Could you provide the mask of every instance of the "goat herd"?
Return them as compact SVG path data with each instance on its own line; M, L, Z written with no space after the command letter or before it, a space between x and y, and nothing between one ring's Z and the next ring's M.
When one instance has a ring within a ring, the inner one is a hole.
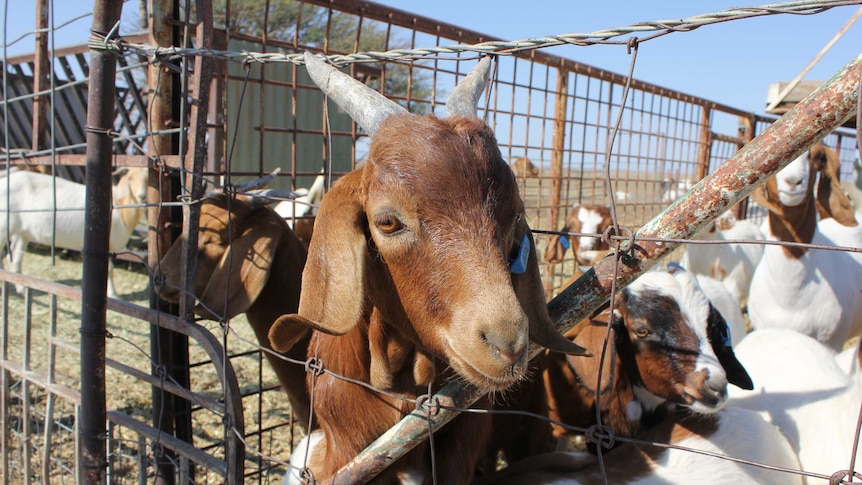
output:
M487 57L453 90L446 105L446 117L417 116L308 53L304 63L315 83L371 137L368 157L360 167L339 179L321 200L312 231L301 238L263 198L219 194L204 199L201 210L196 314L208 319L245 314L307 436L293 450L285 484L337 479L338 470L417 407L417 399L453 380L462 380L487 393L474 408L526 412L464 413L386 469L374 483L506 484L579 483L776 483L822 483L851 474L856 422L862 400L859 346L844 346L862 333L862 254L802 247L739 243L740 239L862 247L862 226L838 180L837 157L820 143L767 182L753 199L770 212L762 228L726 216L698 239L738 241L719 245L689 245L680 263L649 271L618 293L613 301L561 336L550 320L540 276L538 254L512 169L503 160L492 131L475 115L491 66ZM17 266L28 240L80 250L82 222L58 213L53 236L44 229L53 225L26 212L25 203L47 199L30 195L49 191L36 173L12 170L8 186L29 196L0 193L5 216L0 223ZM559 263L568 247L585 266L608 252L593 239L563 236L549 238L544 260ZM600 233L609 223L606 207L577 206L562 232ZM181 247L177 242L158 264L167 281L160 296L169 301L179 298ZM110 250L121 250L141 214L115 211ZM130 170L116 194L133 203L145 201ZM56 187L68 205L81 203L79 189ZM327 372L310 372L280 355L300 362L312 357ZM574 451L572 438L587 433L587 448ZM546 349L531 360L530 342ZM751 331L741 311L747 307Z

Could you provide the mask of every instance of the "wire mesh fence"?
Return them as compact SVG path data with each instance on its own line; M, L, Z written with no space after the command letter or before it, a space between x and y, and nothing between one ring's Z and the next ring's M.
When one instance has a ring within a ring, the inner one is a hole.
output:
M165 283L155 264L183 223L178 208L198 203L188 179L228 189L278 170L266 187L302 192L322 174L326 186L361 163L368 151L368 137L342 111L332 108L293 57L308 49L333 57L361 52L410 51L406 56L386 56L387 62L350 62L343 70L416 113L443 115L447 94L475 63L476 49L419 56L414 51L430 46L477 45L497 40L469 30L423 18L403 17L381 5L310 1L290 2L262 17L239 1L201 3L213 13L213 42L181 55L147 50L161 43L152 25L148 36L104 33L102 48L122 36L114 99L113 166L150 166L149 222L138 234L138 249L124 254L136 283L109 306L105 362L107 387L106 469L111 483L143 483L160 480L196 483L273 482L287 472L287 459L305 429L294 416L245 316L196 321L171 315L177 310L158 302L158 291ZM768 118L551 55L521 44L514 55L497 56L491 84L478 110L495 133L505 160L512 164L541 253L576 204L616 205L616 222L632 229L643 226L775 121ZM5 482L76 482L82 459L75 429L80 409L94 401L80 390L80 343L81 293L70 287L4 272L1 279L29 287L21 296L5 284L2 357L3 475ZM91 46L4 59L3 152L7 165L48 166L58 177L84 181L87 95L90 69ZM153 1L153 18L177 16L168 29L174 51L192 46L201 8ZM547 298L556 296L580 269L573 254L560 263L542 263ZM842 176L850 177L857 154L856 133L838 129L824 140L840 154ZM736 215L762 222L765 210L744 202ZM213 61L212 78L200 80L194 62L202 57ZM196 135L191 121L206 106L205 129ZM312 217L293 209L288 217L294 228ZM198 169L190 169L197 142L206 147ZM206 99L193 98L202 82L211 89ZM40 72L50 72L50 84L36 82ZM50 266L61 265L51 248ZM290 62L268 62L267 54Z

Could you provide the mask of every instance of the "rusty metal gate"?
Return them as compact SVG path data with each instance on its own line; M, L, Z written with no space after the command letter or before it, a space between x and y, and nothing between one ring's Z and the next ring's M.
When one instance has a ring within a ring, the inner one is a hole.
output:
M367 138L343 113L330 109L301 66L286 57L307 50L333 55L457 44L468 45L499 40L471 30L391 10L380 4L342 0L285 2L278 16L248 14L239 0L197 2L195 8L166 0L152 2L147 35L127 36L107 28L91 45L50 52L41 36L34 55L4 59L3 152L7 165L49 166L56 175L79 181L94 167L148 166L150 170L146 247L120 256L134 261L148 291L132 301L108 300L105 330L80 328L96 291L3 271L3 339L0 347L3 481L72 483L102 470L87 452L104 445L110 482L218 483L271 482L285 474L287 457L302 433L243 318L193 321L191 296L177 308L166 305L155 296L163 281L153 268L182 228L187 236L196 232L196 202L204 185L230 188L280 169L268 186L295 190L308 187L323 172L328 183L359 164L367 151ZM716 171L775 120L535 50L499 56L486 104L480 107L508 161L528 159L535 172L516 172L539 245L546 244L546 231L557 231L574 203L616 204L620 223L632 229L643 227L677 199L669 193L676 186L688 187ZM417 113L441 113L448 91L474 65L475 53L463 52L443 56L347 63L345 71ZM75 431L81 420L98 421L89 407L100 399L81 383L90 338L108 339L103 356L107 387L104 433L88 434ZM111 122L97 131L83 122L87 102L100 94L90 66L101 56L118 61ZM542 265L548 298L559 294L576 268L571 258L560 264ZM855 133L838 129L825 138L839 153L847 175L856 156ZM97 165L88 160L87 133L109 138L109 157ZM110 2L96 2L96 19L116 7ZM605 169L611 171L612 191L606 189ZM25 285L24 295L14 294L12 284ZM716 126L739 127L727 134Z

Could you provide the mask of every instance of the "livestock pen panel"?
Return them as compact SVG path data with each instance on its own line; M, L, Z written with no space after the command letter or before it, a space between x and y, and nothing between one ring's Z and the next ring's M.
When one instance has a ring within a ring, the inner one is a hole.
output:
M215 65L208 99L193 99L190 87L197 82L193 56L150 56L132 47L119 58L113 130L115 166L147 165L178 186L169 198L148 200L152 211L176 214L178 204L193 203L179 180L188 173L214 187L233 187L280 169L267 187L306 190L321 173L327 185L362 162L368 152L368 138L311 83L301 65L265 61L267 56L309 50L331 55L490 41L493 37L371 3L344 0L285 2L265 16L239 0L226 0L213 5L213 45L203 45L196 56L212 58ZM702 177L716 169L774 120L651 84L535 50L497 57L492 83L478 110L495 132L504 158L511 163L526 158L536 171L516 173L541 253L574 204L615 204L620 223L634 230L663 210ZM182 330L172 315L143 311L153 300L149 294L160 276L132 263L137 287L120 295L137 308L115 307L110 318L107 363L109 425L106 433L112 482L149 481L158 466L182 480L209 483L277 480L300 433L243 317L200 322L170 344L188 365L188 382L172 382L173 374L160 363L159 329ZM79 463L74 426L87 397L77 391L77 297L73 290L53 286L44 281L0 272L0 280L21 282L32 289L22 296L5 291L11 323L4 323L3 400L7 480L41 473L69 479ZM4 63L7 96L0 114L9 133L3 154L9 164L50 165L62 177L83 181L84 111L91 53L84 47L53 52L54 84L37 86L34 56L21 56ZM449 91L476 62L477 55L461 53L409 60L352 63L342 69L415 113L442 114ZM197 15L166 2L153 2L157 18L168 17L176 39L169 47L190 46ZM205 158L201 170L191 171L191 117L202 105L207 107ZM542 264L547 297L557 294L577 268L571 253L562 264ZM839 151L846 176L857 153L853 133L835 132L826 141ZM148 126L154 97L168 93L168 117ZM175 214L172 220L146 228L162 238L184 224ZM47 138L33 132L39 117L56 120L56 135ZM154 424L160 412L171 413L174 424L159 430ZM33 100L54 93L56 99L45 114ZM148 45L152 35L123 36L130 45ZM223 52L255 55L246 61L224 60ZM751 206L740 211L739 216L762 217L763 212ZM35 338L14 325L18 321L39 334ZM52 358L58 354L72 356L64 367ZM59 300L59 312L51 310L52 300ZM32 272L49 277L42 267ZM37 364L33 356L48 356Z

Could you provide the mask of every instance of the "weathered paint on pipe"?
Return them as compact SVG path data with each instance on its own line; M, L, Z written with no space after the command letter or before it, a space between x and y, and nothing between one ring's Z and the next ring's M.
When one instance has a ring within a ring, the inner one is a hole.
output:
M726 209L743 199L766 180L840 125L855 112L858 99L857 87L862 71L862 54L852 60L830 79L745 146L712 174L697 184L685 195L647 223L636 233L636 237L654 238L687 239L702 230ZM376 440L326 483L366 483L429 436L429 422L424 416L413 412ZM610 257L602 260L548 304L552 319L561 331L566 331L609 299L616 265L615 258ZM616 288L621 289L679 246L679 242L638 241L644 253L635 253L632 265L619 264ZM445 386L429 400L454 408L468 408L483 395L480 391L456 381ZM435 431L458 415L458 411L442 409L432 417L432 427Z

